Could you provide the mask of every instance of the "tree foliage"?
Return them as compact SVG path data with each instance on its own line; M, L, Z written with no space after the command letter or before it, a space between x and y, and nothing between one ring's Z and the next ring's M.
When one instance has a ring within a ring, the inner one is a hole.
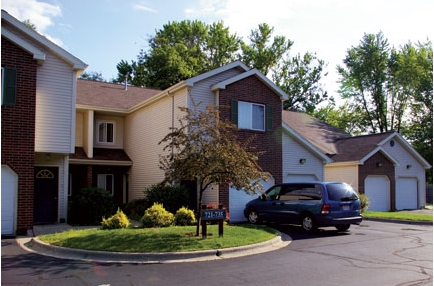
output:
M79 78L82 79L96 81L104 82L107 81L103 78L101 73L95 72L83 72L80 76Z
M197 105L195 109L181 108L185 115L179 119L179 127L171 128L170 132L161 140L160 144L165 144L165 154L160 156L160 167L165 173L166 182L181 182L182 180L197 181L199 186L199 196L198 201L199 219L197 225L197 235L199 235L200 218L203 194L210 186L228 183L235 188L251 194L263 189L259 181L268 179L257 162L259 154L250 145L251 140L242 141L238 140L236 125L219 117L219 110L209 106L202 110Z
M273 81L288 95L288 99L283 102L283 109L288 110L302 112L312 114L317 106L321 103L327 101L330 103L334 103L334 99L328 97L327 91L323 90L319 80L326 75L323 70L325 66L324 60L317 59L317 55L307 52L302 56L299 54L294 57L284 60L275 69L273 73Z

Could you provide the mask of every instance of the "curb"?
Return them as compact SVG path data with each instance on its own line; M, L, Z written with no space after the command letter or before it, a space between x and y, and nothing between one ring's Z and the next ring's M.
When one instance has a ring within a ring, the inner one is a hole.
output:
M420 225L433 225L433 222L425 221L418 221L406 220L390 219L372 218L368 218L364 217L363 220L370 221L384 222L395 223L403 224Z
M147 264L175 263L184 262L189 262L206 261L233 258L272 251L288 246L292 241L292 237L280 232L278 236L268 241L251 245L214 250L186 252L152 253L130 253L116 252L96 251L77 249L55 246L43 242L36 237L32 238L27 237L23 238L17 238L17 241L21 248L27 251L56 258L107 263L124 263Z

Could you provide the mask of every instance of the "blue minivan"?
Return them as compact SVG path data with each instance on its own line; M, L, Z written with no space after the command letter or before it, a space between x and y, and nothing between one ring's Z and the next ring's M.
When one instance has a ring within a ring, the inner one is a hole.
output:
M243 213L250 223L256 224L260 222L273 222L283 224L300 224L305 231L312 231L320 227L333 226L340 231L345 231L349 229L351 224L360 224L363 218L361 214L361 203L357 192L353 190L351 186L345 183L339 182L308 182L304 183L285 183L276 185L267 190L262 196L247 203Z

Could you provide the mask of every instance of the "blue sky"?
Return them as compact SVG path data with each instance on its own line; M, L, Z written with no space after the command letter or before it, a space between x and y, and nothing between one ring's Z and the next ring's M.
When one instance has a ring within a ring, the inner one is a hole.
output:
M416 0L412 1L394 0L270 0L266 1L242 0L96 0L1 0L1 8L20 20L28 19L37 26L37 30L89 65L86 71L102 73L103 78L110 80L117 75L116 65L122 60L135 60L141 49L147 49L148 38L169 21L193 20L197 19L209 23L221 20L231 31L246 40L251 30L257 28L259 23L267 23L275 28L275 35L283 35L294 41L292 54L314 52L328 64L327 70L329 74L321 81L329 94L334 95L338 85L335 83L339 78L336 72L336 65L341 64L347 50L353 46L357 46L365 33L377 33L381 30L391 45L397 47L410 41L414 43L433 39L433 24L434 0Z

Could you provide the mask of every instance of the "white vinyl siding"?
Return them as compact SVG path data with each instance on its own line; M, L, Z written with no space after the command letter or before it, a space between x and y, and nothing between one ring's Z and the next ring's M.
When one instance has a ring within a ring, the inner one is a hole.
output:
M283 182L287 182L304 180L313 181L311 180L322 181L324 178L324 166L322 160L315 156L287 133L288 132L283 132L282 141L282 170L283 174L282 178ZM300 164L300 159L304 159L306 160L304 164Z
M43 65L38 67L37 72L36 116L35 137L35 150L39 152L64 153L72 153L75 133L74 127L75 123L75 96L76 74L67 63L47 52L45 61Z

